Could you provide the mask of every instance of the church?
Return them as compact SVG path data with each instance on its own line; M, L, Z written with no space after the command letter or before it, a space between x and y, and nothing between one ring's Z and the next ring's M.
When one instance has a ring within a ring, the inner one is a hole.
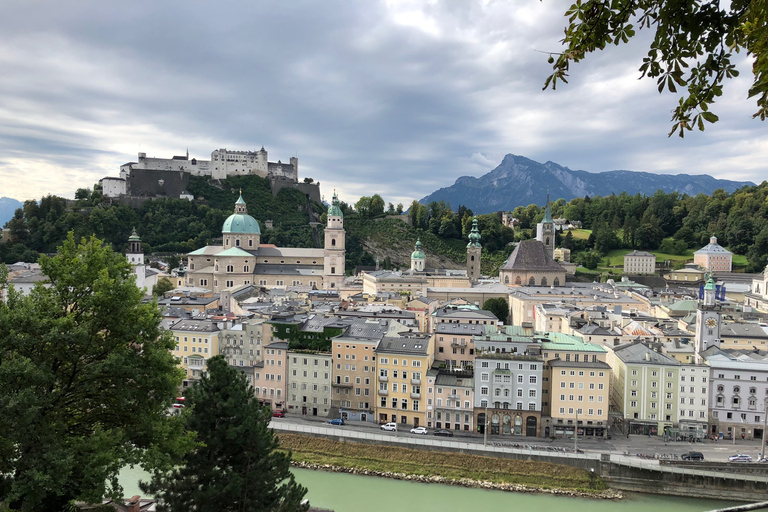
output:
M284 288L290 286L309 286L315 289L335 289L340 287L345 277L345 233L342 212L335 192L327 215L327 224L324 231L324 248L283 248L270 244L260 244L261 233L258 221L248 214L246 204L241 195L235 204L234 213L225 220L222 229L222 246L207 246L187 254L186 285L209 289L215 292L242 285L254 285L272 288Z

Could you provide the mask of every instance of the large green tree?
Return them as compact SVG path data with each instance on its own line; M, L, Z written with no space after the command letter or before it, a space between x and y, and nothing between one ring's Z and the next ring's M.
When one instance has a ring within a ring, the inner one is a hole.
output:
M487 299L484 303L482 309L492 312L502 323L506 323L509 311L509 306L507 300L503 297L499 297Z
M0 275L0 285L7 294L7 301L0 306L0 502L19 511L59 511L75 498L97 503L106 495L123 497L115 476L125 464L142 464L146 469L169 463L186 448L181 423L167 414L182 377L170 350L176 345L169 333L160 330L160 315L154 303L144 303L125 257L112 251L95 238L76 242L71 232L55 257L40 257L41 270L50 279L46 286L39 285L26 297L7 285L6 275Z
M150 484L142 484L145 491L155 494L159 501L158 510L172 512L195 510L210 512L289 512L306 510L309 506L301 503L307 490L296 482L290 470L290 454L278 450L278 439L268 425L271 418L270 409L260 405L244 375L228 365L223 356L215 356L208 361L208 371L186 394L186 402L191 409L187 417L187 427L197 433L199 447L188 454L183 464L169 472L156 472Z
M688 89L673 110L671 135L677 131L682 138L686 131L696 128L703 130L706 122L716 122L719 118L708 109L722 93L724 81L739 75L734 55L743 51L751 57L753 79L748 95L756 99L758 109L754 115L764 121L768 113L768 11L764 0L734 0L730 2L715 0L578 0L565 12L568 22L563 41L564 51L550 55L553 72L543 86L555 88L558 81L566 82L571 63L579 62L589 53L627 42L634 36L637 28L651 30L654 34L649 50L639 69L641 76L656 79L659 92L666 90L676 94L678 87Z

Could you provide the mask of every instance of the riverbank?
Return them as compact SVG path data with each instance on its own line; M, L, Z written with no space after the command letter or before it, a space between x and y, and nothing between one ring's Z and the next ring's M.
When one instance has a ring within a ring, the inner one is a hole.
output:
M609 490L603 480L587 471L563 465L527 460L507 459L431 450L427 451L415 449L337 441L324 438L283 433L279 435L281 447L292 451L294 465L301 468L373 476L403 480L515 492L540 493L594 498L617 499L622 498L621 492Z

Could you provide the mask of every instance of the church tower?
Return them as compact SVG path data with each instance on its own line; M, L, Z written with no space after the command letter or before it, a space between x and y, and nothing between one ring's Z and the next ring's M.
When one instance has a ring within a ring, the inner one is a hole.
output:
M467 276L472 284L476 284L480 278L481 256L482 247L480 243L481 237L478 229L477 216L473 216L472 229L469 235L469 242L467 246Z
M423 272L425 268L425 255L422 249L422 245L420 241L421 240L417 240L414 251L411 256L411 271Z
M134 227L132 233L128 240L128 248L126 252L126 257L133 268L133 272L136 276L136 284L139 289L144 289L146 286L145 279L146 269L144 261L144 257L140 239Z
M720 312L721 306L717 303L716 296L717 288L711 274L703 288L703 294L702 299L699 303L697 312L696 331L696 343L695 348L697 363L700 363L700 353L713 346L720 347L720 324L721 316Z
M551 213L549 197L549 193L548 192L544 216L541 222L537 224L537 240L543 243L548 254L554 259L555 241L555 233L554 224Z
M343 214L339 206L339 199L334 191L332 203L327 213L327 223L324 233L324 266L323 285L325 289L338 289L341 285L345 277L345 234L343 222Z

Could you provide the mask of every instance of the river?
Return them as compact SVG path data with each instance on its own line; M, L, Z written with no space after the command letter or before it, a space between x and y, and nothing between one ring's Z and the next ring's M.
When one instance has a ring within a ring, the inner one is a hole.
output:
M534 510L541 512L647 512L702 512L735 504L730 502L630 493L625 500L597 500L540 494L512 493L433 484L425 484L381 478L301 469L293 469L296 479L309 490L307 497L314 507L331 509L337 512L392 512L406 508L412 511L467 512L482 504L483 510ZM148 476L139 468L125 468L119 477L126 496L142 494L138 487L138 480Z

